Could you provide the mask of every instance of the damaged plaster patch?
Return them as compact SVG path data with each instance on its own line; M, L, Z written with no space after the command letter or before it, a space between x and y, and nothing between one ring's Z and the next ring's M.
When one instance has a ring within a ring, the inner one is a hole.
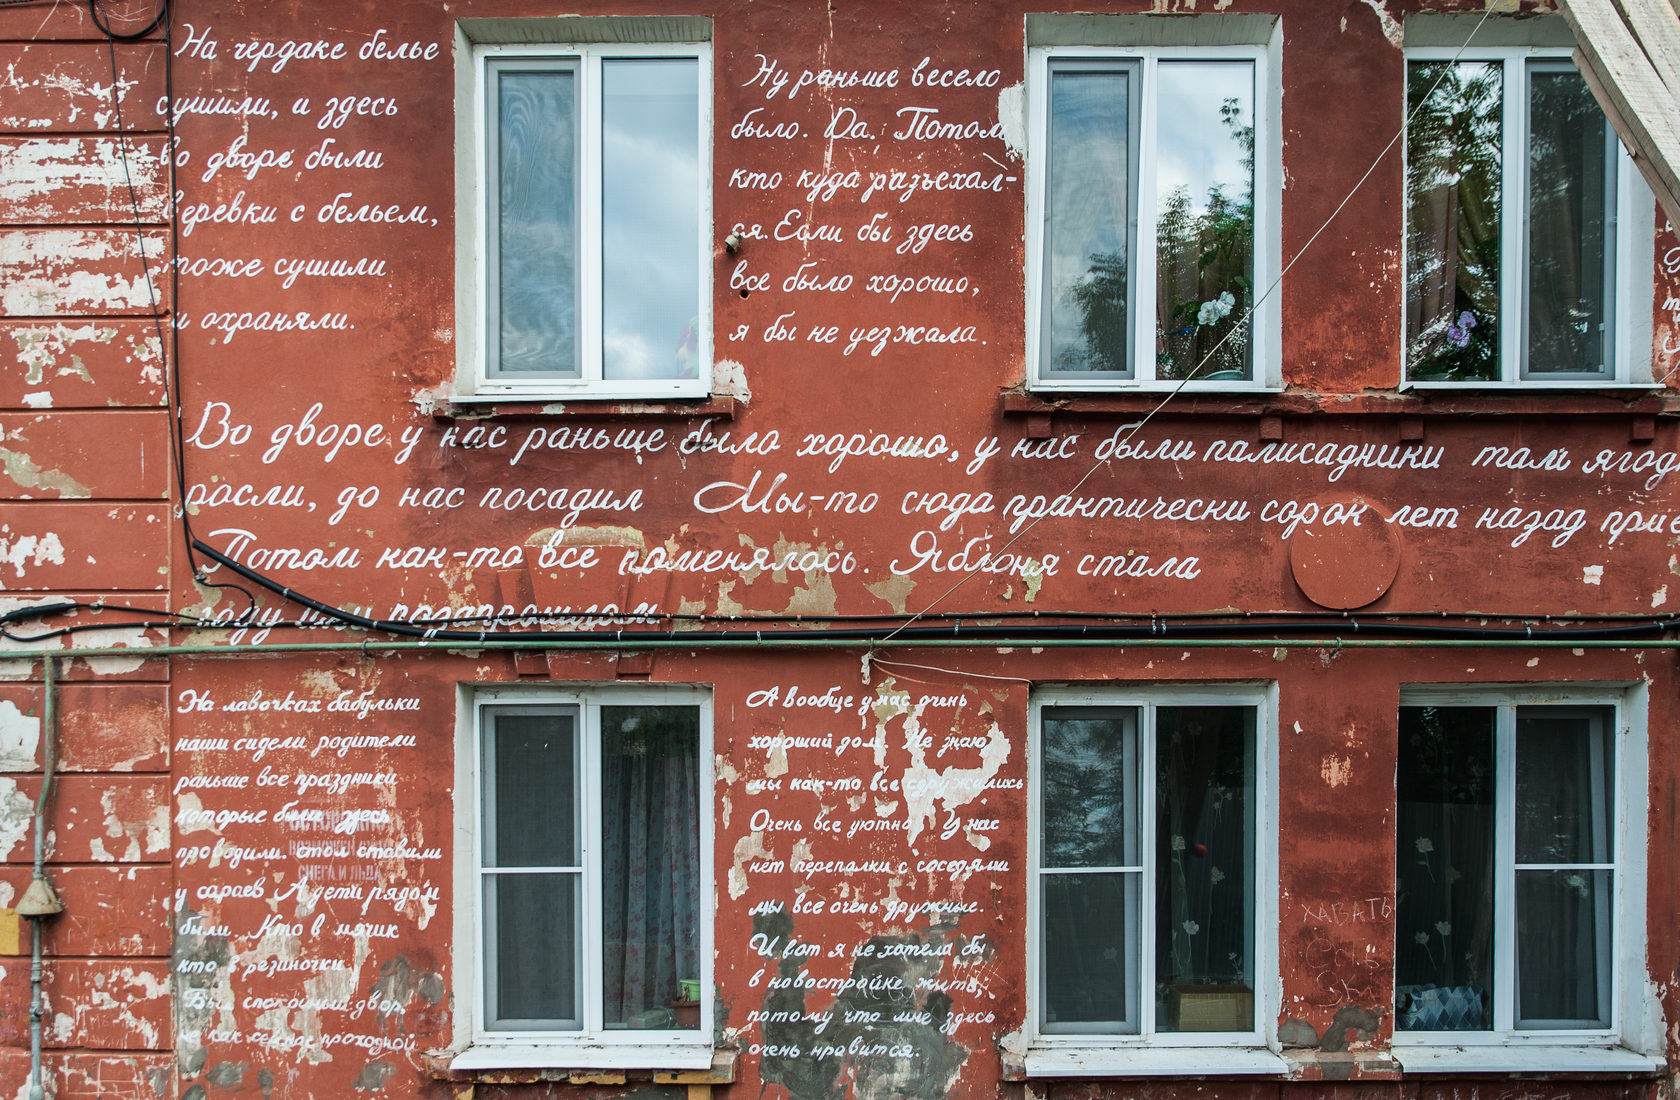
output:
M877 598L888 604L896 614L907 614L907 598L917 585L908 575L899 575L878 583L864 585L865 589Z
M1352 771L1351 760L1347 757L1330 754L1323 758L1321 766L1321 776L1328 785L1333 788L1344 786L1350 781Z
M752 395L747 382L745 367L739 362L728 359L719 359L713 363L713 375L712 394L717 397L732 398L745 403L750 403Z
M911 756L911 763L902 776L901 787L906 799L907 843L912 849L925 827L937 825L936 803L942 804L947 814L979 797L988 781L995 777L1010 755L1011 745L1000 725L994 721L989 728L979 767L966 769L953 766L942 771L928 767L925 758L931 738L923 733L920 718L924 708L919 704L905 719L905 745Z
M1025 98L1024 84L1019 83L1000 89L998 96L998 117L1002 138L1011 156L1018 160L1024 159L1026 148Z
M29 836L33 824L34 802L18 788L17 780L0 777L0 859L9 858L20 842Z
M774 860L774 852L764 847L762 833L755 832L737 840L734 847L733 862L728 874L728 887L731 899L738 899L746 892L748 885L746 866L748 861L758 859Z
M0 700L0 771L11 772L32 771L36 766L36 757L40 742L41 718L23 713L15 704L8 700Z
M1384 37L1392 45L1397 48L1403 46L1404 38L1402 24L1387 11L1386 0L1362 0L1377 16Z
M1661 607L1666 603L1668 594L1668 588L1666 584L1657 589L1652 595L1651 600L1651 607L1654 609Z
M1603 577L1604 567L1600 565L1583 566L1582 575L1583 584L1595 586L1600 585Z
M19 579L24 578L29 568L45 565L63 565L65 561L64 547L58 535L53 532L38 535L16 535L8 538L9 526L0 526L0 566L9 566ZM0 451L0 457L7 452Z

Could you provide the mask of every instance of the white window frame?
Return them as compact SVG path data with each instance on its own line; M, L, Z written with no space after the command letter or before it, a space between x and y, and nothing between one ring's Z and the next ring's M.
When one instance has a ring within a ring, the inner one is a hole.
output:
M1485 1031L1395 1031L1392 1052L1406 1072L1650 1072L1662 1068L1661 1014L1653 999L1646 970L1645 891L1647 792L1646 686L1642 684L1571 684L1567 685L1419 685L1402 687L1399 706L1457 706L1495 709L1496 792L1494 978L1495 1027ZM1518 1031L1514 1026L1515 953L1514 744L1517 709L1549 706L1611 708L1614 712L1613 797L1614 803L1610 1028Z
M1027 377L1031 390L1050 392L1111 392L1121 390L1269 391L1281 389L1281 312L1275 283L1280 267L1281 96L1278 87L1282 24L1272 20L1258 24L1215 15L1199 16L1035 17L1042 20L1081 19L1093 42L1082 45L1031 45L1034 17L1030 17L1026 99L1028 123L1026 333ZM1255 179L1252 378L1175 380L1156 378L1155 295L1157 266L1155 225L1157 140L1156 81L1160 62L1248 61L1254 64ZM1081 58L1140 62L1139 95L1138 174L1130 292L1134 303L1130 343L1133 377L1099 376L1091 379L1042 375L1040 351L1047 173L1049 76L1051 63ZM1139 32L1137 28L1163 28L1145 37L1169 41L1208 39L1210 44L1121 44L1111 38ZM1266 38L1231 45L1229 28L1238 27L1241 39L1256 26L1266 27Z
M710 1068L713 1058L713 922L717 901L712 868L713 710L710 689L691 685L552 685L464 686L460 689L456 745L455 911L453 957L457 995L453 998L456 1045L450 1065L455 1070L528 1068L653 1069L692 1070ZM698 775L700 878L700 1030L605 1029L602 1025L601 955L590 947L601 943L600 868L601 836L599 711L602 706L682 706L696 708L699 718ZM484 1001L490 972L483 953L481 831L483 804L481 765L486 712L494 710L556 711L576 707L580 748L580 845L584 863L578 968L584 1020L578 1030L489 1029Z
M476 41L458 36L457 107L457 364L455 401L704 398L711 394L713 357L711 248L713 99L711 43L681 32L696 20L667 18L564 17L556 20L473 20L512 40ZM620 58L696 59L697 64L699 187L695 198L700 230L693 257L700 290L697 376L684 379L607 379L602 376L602 276L601 62ZM491 63L511 59L577 63L579 132L578 321L580 378L546 375L529 378L491 375L489 361L496 307L490 300L493 225L488 217L496 189L489 163L495 119L490 75ZM651 41L634 40L637 33L649 34Z
M1655 196L1619 140L1617 144L1614 203L1612 301L1607 313L1612 348L1608 372L1590 375L1523 376L1527 325L1528 158L1529 62L1559 62L1573 68L1571 48L1551 45L1488 45L1463 49L1447 46L1406 46L1404 74L1413 62L1491 63L1502 65L1501 201L1499 378L1495 380L1440 381L1406 378L1402 388L1423 390L1508 389L1517 390L1652 389L1652 304L1655 220ZM1409 372L1404 321L1401 326L1401 365ZM1407 247L1401 247L1402 287L1408 287ZM1402 182L1402 218L1409 212L1410 200ZM1402 91L1403 114L1412 110ZM1471 30L1461 19L1451 25ZM1426 24L1445 20L1423 19Z
M1027 1050L1025 1064L1028 1077L1268 1074L1288 1072L1276 1034L1278 883L1277 879L1275 685L1187 685L1168 687L1113 684L1098 686L1058 685L1035 690L1029 707L1028 768L1028 888L1026 960ZM1140 890L1140 912L1154 914L1154 821L1155 711L1161 707L1205 706L1248 707L1254 712L1255 748L1253 945L1254 1029L1249 1032L1148 1033L1153 1014L1154 939L1152 919L1140 930L1142 1034L1045 1033L1040 1030L1042 991L1040 868L1042 864L1042 712L1045 707L1088 706L1139 709L1140 768L1150 795L1142 801L1140 848L1146 859Z

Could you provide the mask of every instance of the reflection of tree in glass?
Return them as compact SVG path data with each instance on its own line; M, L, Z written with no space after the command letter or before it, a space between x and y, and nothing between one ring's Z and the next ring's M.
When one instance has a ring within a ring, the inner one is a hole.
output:
M1407 121L1407 358L1412 378L1454 381L1497 378L1501 152L1501 69L1486 63L1413 63L1408 70L1408 105L1414 112ZM1463 324L1465 313L1475 324Z
M1157 227L1157 375L1162 378L1181 379L1194 372L1197 378L1250 376L1250 327L1245 318L1253 299L1253 267L1255 135L1253 125L1244 123L1241 105L1234 97L1221 102L1220 118L1240 151L1244 193L1234 199L1223 182L1210 186L1204 208L1197 213L1185 187L1175 188L1166 199Z
M1119 866L1135 862L1127 855L1134 811L1127 793L1135 785L1133 737L1136 723L1129 718L1059 707L1053 717L1046 719L1044 787L1044 862L1050 867Z
M1242 107L1235 97L1221 102L1220 117L1238 147L1245 186L1242 198L1234 199L1223 182L1210 186L1204 210L1196 211L1186 187L1177 187L1164 198L1157 220L1157 377L1171 379L1186 377L1223 340L1216 354L1196 372L1198 378L1229 371L1248 378L1250 370L1250 327L1244 318L1252 301L1255 137L1253 125L1244 123ZM1082 319L1084 338L1080 368L1120 371L1127 361L1127 264L1123 251L1093 253L1088 271L1068 292ZM1225 338L1239 323L1243 328L1226 342Z

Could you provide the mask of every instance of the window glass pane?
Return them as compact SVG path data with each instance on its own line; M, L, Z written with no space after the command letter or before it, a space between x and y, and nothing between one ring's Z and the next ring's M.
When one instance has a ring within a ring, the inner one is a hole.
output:
M1534 707L1518 709L1516 771L1516 859L1518 864L1554 864L1609 863L1612 859L1612 787L1613 773L1611 725L1605 713L1571 709Z
M1610 871L1518 871L1516 879L1517 990L1517 1027L1531 1029L1609 1027L1612 878Z
M605 1021L608 1028L648 1028L699 1027L698 1006L670 1005L681 998L680 980L700 978L699 710L690 706L601 707L602 909Z
M1604 373L1609 355L1604 342L1611 246L1609 229L1614 161L1608 123L1579 74L1571 68L1533 67L1529 75L1529 131L1527 299L1528 340L1526 369L1529 374Z
M1247 378L1252 376L1251 324L1242 321L1253 300L1254 202L1254 65L1248 62L1161 62L1157 68L1156 143L1157 235L1156 346L1158 377Z
M1047 167L1040 330L1040 369L1042 373L1115 372L1130 375L1129 333L1131 244L1135 228L1135 180L1132 167L1136 142L1132 127L1136 63L1066 62L1052 65L1049 81L1049 154Z
M1487 1030L1493 1027L1495 836L1495 709L1490 707L1412 707L1400 708L1397 780L1396 1029L1430 1031Z
M485 802L486 824L483 859L485 867L570 867L578 864L576 715L572 713L529 714L506 712L493 714L485 744L485 770L489 786Z
M1043 1032L1137 1033L1141 1027L1138 1013L1139 899L1140 874L1134 873L1042 874Z
M1138 716L1135 707L1047 707L1042 710L1044 760L1041 799L1043 823L1041 863L1047 868L1140 866L1141 862L1139 835L1139 799Z
M699 369L700 320L700 179L698 61L694 59L619 59L602 61L602 310L603 376L608 379L672 379L696 377Z
M1408 66L1406 153L1407 249L1406 345L1408 378L1431 380L1490 380L1499 378L1498 337L1502 99L1502 68L1495 62L1412 62Z
M1249 1031L1253 1029L1254 860L1255 724L1251 707L1160 707L1156 713L1156 960L1157 1031Z
M494 172L496 177L495 288L490 299L491 316L498 318L496 352L491 358L490 374L541 373L572 378L580 375L577 326L578 247L576 93L577 73L571 68L548 67L525 72L497 65L490 70L495 79L497 119Z
M491 1026L542 1026L575 1028L582 1025L577 1001L578 925L577 876L570 874L493 874L484 879L486 963L490 971L488 1005Z

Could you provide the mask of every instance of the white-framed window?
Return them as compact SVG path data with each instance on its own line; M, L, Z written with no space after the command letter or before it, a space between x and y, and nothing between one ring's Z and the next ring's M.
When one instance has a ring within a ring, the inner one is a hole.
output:
M458 93L460 179L458 304L458 396L469 399L705 397L711 386L710 262L711 63L708 20L670 17L567 19L464 21L466 68Z
M683 686L555 686L464 689L458 807L456 961L463 985L458 1001L458 1034L470 1043L451 1063L463 1069L524 1066L706 1068L712 1057L711 1004L711 701L707 690Z
M1638 998L1644 995L1643 873L1644 813L1642 695L1636 690L1573 684L1566 688L1415 688L1402 691L1398 728L1396 835L1395 1050L1405 1069L1574 1069L1650 1068L1650 1058L1640 1058Z
M1276 1009L1268 1003L1275 948L1275 887L1271 797L1273 704L1268 690L1253 687L1117 688L1046 688L1034 694L1031 710L1028 956L1030 1031L1027 1070L1030 1075L1108 1074L1279 1072L1285 1065L1272 1049Z
M1279 385L1279 316L1275 295L1265 294L1278 271L1278 21L1263 16L1032 16L1028 18L1028 376L1033 389L1075 391L1177 387L1263 389Z
M1522 21L1533 28L1441 17L1408 22L1406 55L1405 286L1404 358L1407 383L1415 386L1564 387L1650 384L1650 305L1654 200L1570 58L1567 29L1559 19ZM1452 38L1476 30L1467 49Z

